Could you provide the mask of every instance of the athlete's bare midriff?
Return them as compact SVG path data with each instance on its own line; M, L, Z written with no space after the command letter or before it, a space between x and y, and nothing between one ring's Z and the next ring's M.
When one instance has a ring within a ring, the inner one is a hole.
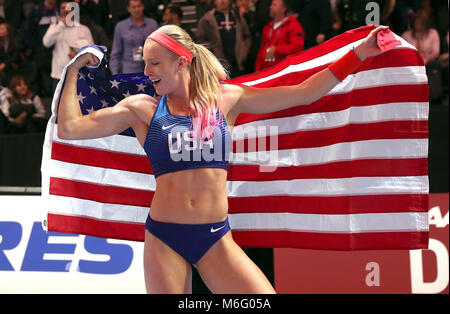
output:
M209 168L203 168L201 169L193 169L174 172L162 175L156 179L157 185L151 206L150 214L153 220L164 222L187 224L202 224L218 222L225 220L228 212L228 205L226 180L227 176L227 171L223 169Z
M228 214L227 181L227 170L216 168L202 168L200 169L192 169L173 172L160 175L156 180L157 185L152 201L150 212L152 219L156 221L173 223L188 224L200 224L213 223L225 220ZM152 103L154 106L146 106L137 111L138 115L147 117L133 128L141 145L143 146L148 132L148 126L156 109L156 103ZM221 107L231 134L237 114L228 114L226 103L231 96L229 96L231 87L224 86L223 99L225 103Z

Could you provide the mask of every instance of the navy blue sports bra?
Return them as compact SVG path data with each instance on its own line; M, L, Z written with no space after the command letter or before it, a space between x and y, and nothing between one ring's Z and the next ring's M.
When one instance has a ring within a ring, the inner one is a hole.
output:
M215 127L213 139L205 140L200 146L200 140L193 140L193 132L191 129L192 117L172 115L168 109L166 97L164 94L160 100L149 127L149 130L144 145L144 149L149 159L155 178L163 174L182 170L204 168L217 168L228 169L228 156L231 144L231 138L225 118L219 110L217 112L217 118L219 122L219 127ZM222 115L220 120L218 114Z

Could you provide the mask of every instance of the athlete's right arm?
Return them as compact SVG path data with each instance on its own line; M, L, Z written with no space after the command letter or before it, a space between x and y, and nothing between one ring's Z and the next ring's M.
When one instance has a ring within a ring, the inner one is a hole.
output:
M73 64L68 67L67 72L65 85L61 95L58 111L58 136L63 139L89 139L110 136L121 132L141 121L139 117L130 105L137 106L139 101L145 101L145 95L139 95L127 97L114 106L95 111L88 115L83 116L80 107L77 96L77 81L79 69L86 65L95 65L99 62L97 58L91 54L88 53L79 57Z

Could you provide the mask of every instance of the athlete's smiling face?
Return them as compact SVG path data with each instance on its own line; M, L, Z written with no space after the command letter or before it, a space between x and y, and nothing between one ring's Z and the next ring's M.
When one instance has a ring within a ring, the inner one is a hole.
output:
M145 44L143 52L143 56L145 64L144 74L151 79L158 95L168 94L178 89L181 82L180 75L180 58L175 54L160 44L150 39L148 39Z

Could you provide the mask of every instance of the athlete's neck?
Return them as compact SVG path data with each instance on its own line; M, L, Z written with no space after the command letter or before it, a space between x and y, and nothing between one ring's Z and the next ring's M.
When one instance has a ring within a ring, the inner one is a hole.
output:
M192 114L190 105L189 84L182 84L182 86L175 91L166 95L168 107L172 109L171 111L174 115L176 113L172 112L175 111L179 114L176 115L184 115L188 116Z

